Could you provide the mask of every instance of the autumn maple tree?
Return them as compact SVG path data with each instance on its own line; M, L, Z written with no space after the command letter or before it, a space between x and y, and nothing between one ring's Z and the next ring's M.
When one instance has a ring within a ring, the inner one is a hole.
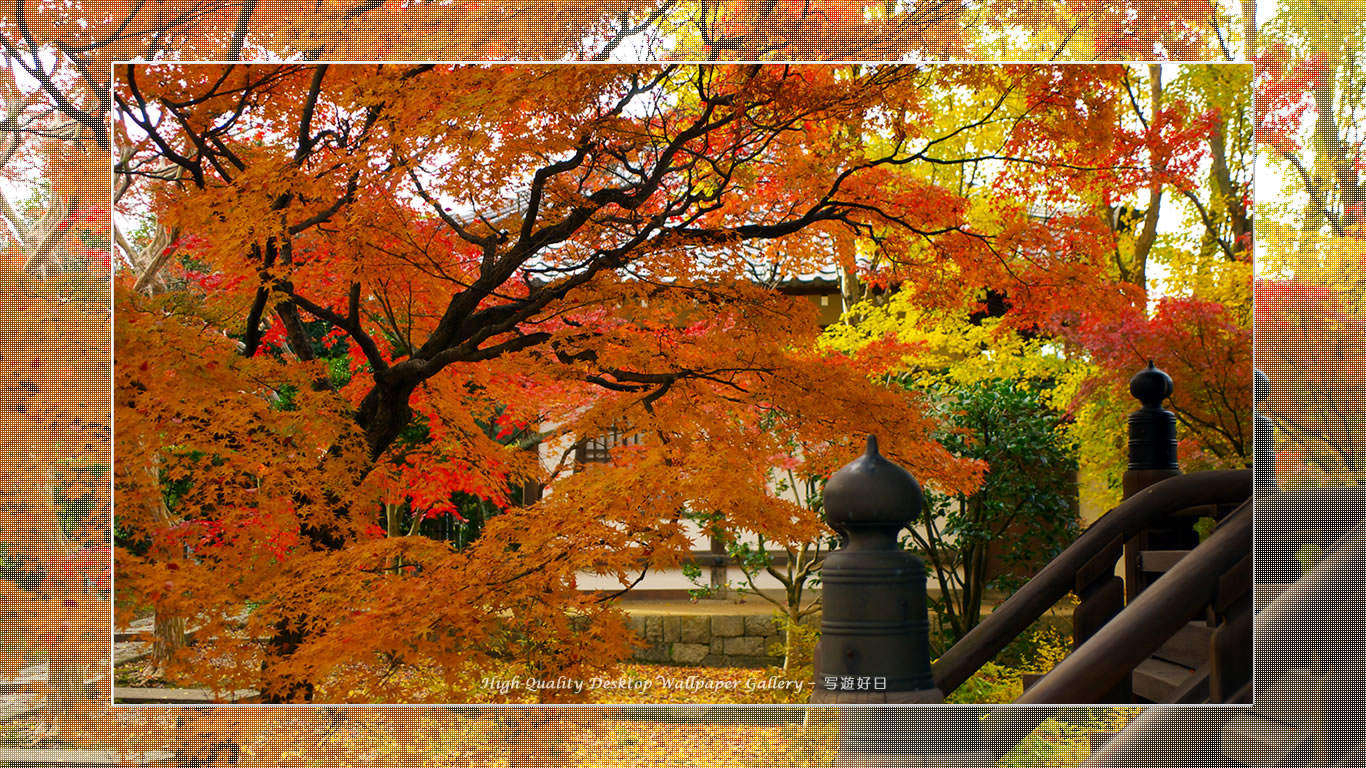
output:
M11 325L0 346L4 435L0 443L4 465L0 514L0 595L5 607L6 644L0 668L7 677L40 660L47 663L45 679L54 709L61 710L85 698L84 684L94 676L90 648L108 644L107 622L99 617L107 608L109 577L106 531L109 512L107 441L105 373L90 364L107 344L107 328L85 316L99 313L99 287L78 279L64 282L64 289L7 269L0 274L4 289L1 309Z
M0 16L0 63L6 77L23 81L23 113L45 115L41 125L22 119L4 128L34 146L41 137L48 171L59 169L48 191L30 197L11 230L32 273L54 274L108 261L110 246L88 237L76 252L52 246L73 231L97 231L107 217L111 63L122 60L291 58L328 59L519 57L529 59L770 58L1025 57L1085 58L1092 55L1109 57L1226 55L1239 47L1236 9L1184 5L1152 18L1144 6L1062 4L1049 8L1006 2L968 9L950 4L887 5L857 9L842 3L756 3L626 2L609 5L544 4L513 8L486 3L444 4L330 0L304 7L249 0L186 0L182 2L77 4L24 0ZM147 233L115 231L116 252L151 283L160 280L157 259L179 233L151 222ZM28 185L39 165L7 156L4 167ZM67 221L83 221L87 226L65 228ZM1244 7L1241 22L1253 18Z
M1187 470L1250 466L1252 451L1251 395L1248 380L1252 351L1252 173L1255 118L1252 103L1252 68L1248 66L1185 66L1163 76L1154 68L1149 78L1152 117L1135 104L1138 119L1149 121L1204 117L1199 167L1189 169L1187 183L1149 189L1142 220L1116 238L1117 274L1156 298L1109 317L1094 314L1083 318L1064 335L1086 351L1096 371L1078 390L1084 396L1119 407L1108 413L1113 426L1119 423L1120 412L1133 409L1126 382L1150 358L1172 376L1176 386L1167 407L1177 415L1182 465ZM1158 234L1157 221L1166 220L1168 233ZM1157 152L1152 162L1167 162Z
M1295 8L1283 8L1260 34L1264 45L1258 76L1257 139L1267 163L1266 175L1282 180L1288 194L1267 205L1259 227L1261 246L1257 293L1258 366L1270 377L1270 394L1264 407L1276 426L1277 472L1282 487L1358 484L1366 466L1355 404L1361 389L1363 313L1360 273L1363 239L1366 235L1366 202L1361 183L1363 149L1361 81L1363 73L1357 54L1363 38L1361 9L1354 7L1322 19Z
M107 624L98 617L107 610L108 568L108 369L103 352L108 347L108 265L107 214L95 202L102 197L83 183L78 170L92 148L90 132L49 103L38 86L7 68L0 70L0 222L4 247L0 267L3 331L0 336L0 425L4 481L0 485L0 600L4 606L5 641L0 647L0 673L12 679L20 669L45 664L27 672L44 683L55 712L65 711L86 698L86 683L99 676L92 664L107 645Z
M1252 336L1251 188L1253 147L1252 69L1244 65L1132 66L1111 84L1117 130L1139 146L1133 161L1153 172L1115 176L1088 187L1072 187L1075 195L1064 204L1041 200L1032 211L1034 216L1058 219L1065 213L1092 224L1100 268L1093 278L1107 293L1087 302L1039 303L1031 286L1016 287L1009 278L967 285L977 301L957 305L926 306L923 287L881 293L876 285L861 284L847 292L851 310L844 322L828 330L822 342L836 349L859 349L890 334L914 347L893 369L921 386L971 386L1003 376L1032 381L1047 392L1050 404L1068 414L1066 430L1079 447L1082 470L1089 478L1086 502L1102 509L1115 501L1125 463L1124 416L1136 406L1127 389L1130 376L1154 359L1177 383L1167 406L1177 415L1183 465L1188 471L1250 464L1252 451L1251 393L1248 384ZM991 177L965 163L954 181L975 197L991 198Z
M649 56L670 51L668 40L702 40L702 30L671 38L680 29L690 30L686 20L666 23L660 10L612 8L610 14L583 14L600 22L605 34L598 37L583 34L584 27L565 23L573 10L557 4L509 10L505 4L341 3L326 2L280 9L260 2L214 2L74 4L21 2L0 17L5 43L4 68L39 69L48 74L44 108L77 106L91 126L108 124L107 62L129 58L203 58L217 60L288 55L338 59L337 50L355 59L414 58L413 51L425 45L440 55L549 57L581 56L579 45L589 39L597 46L588 55ZM1278 282L1286 275L1318 275L1311 286L1291 285L1281 306L1292 310L1279 318L1295 328L1288 336L1260 327L1259 364L1270 367L1266 354L1282 353L1273 388L1280 413L1304 416L1310 441L1327 434L1336 442L1330 448L1286 455L1282 461L1301 470L1300 458L1328 471L1312 476L1319 480L1348 477L1336 463L1342 455L1357 456L1352 429L1356 400L1350 374L1359 368L1348 363L1361 345L1351 341L1353 259L1352 240L1330 235L1316 213L1301 219L1298 214L1309 209L1292 185L1270 184L1259 188L1260 259L1273 259L1272 274ZM45 452L49 447L73 445L59 437L87 441L91 457L107 451L108 438L97 407L85 411L78 425L63 413L63 400L50 393L71 391L64 366L56 364L32 379L23 368L39 358L53 363L68 352L80 386L103 392L99 362L106 357L103 303L69 291L61 282L23 277L8 284L4 338L14 343L4 351L6 370L21 391L39 399L52 417L50 432L17 410L4 410L8 454L4 465L12 473L5 497L4 543L12 553L16 542L23 542L28 563L55 561L73 544L71 536L52 536L53 524L69 499L58 505L53 494L33 493L34 479L71 470L70 458ZM1348 95L1359 68L1360 22L1353 4L1280 3L1270 29L1273 44L1289 37L1289 49L1260 59L1259 72L1278 80L1287 69L1293 76L1278 94L1290 94L1281 106L1310 108L1296 128L1313 127L1315 111L1336 117L1342 150L1337 156L1296 143L1299 160L1327 193L1325 211L1340 217L1336 182L1324 167L1359 150L1359 116ZM158 748L173 744L180 761L223 759L219 745L236 740L265 755L278 748L283 759L297 758L302 740L312 745L316 733L298 725L299 718L247 713L240 716L220 710L184 711L173 721L150 709L142 720L122 712L118 728L100 731L100 740ZM878 40L914 39L914 27L907 25L906 37L875 37L886 32L886 17L876 11L839 19L843 28L826 24L827 9L808 3L794 16L805 23L785 26L809 37L750 34L777 4L757 2L747 16L699 15L697 24L714 24L705 34L718 42L717 54L745 55L757 49L776 59L792 52L877 51ZM1085 57L1090 50L1090 23L1143 26L1152 4L1100 6L1062 3L1031 16L1028 8L1000 15L1015 22L1017 34L1001 36L996 44L974 49L981 58L1027 54L1034 60L1061 50L1063 56ZM80 594L79 579L65 572L39 592L5 591L6 621L16 615L28 624L33 638L46 631L43 641L87 636L78 658L97 661L107 652L105 607L98 598ZM454 739L501 748L500 740L484 742L486 731L438 716L420 721L400 711L371 732L400 734L379 746L378 754L402 754L409 761L416 749ZM107 198L108 148L64 129L50 146L58 153L76 151L85 154L78 177L83 201L101 205ZM1304 76L1321 64L1334 74L1335 86L1328 99L1307 97ZM102 507L97 503L82 525L67 530L79 543L104 541ZM1208 10L1224 23L1223 9L1200 4L1170 6L1176 18L1199 32ZM349 729L326 726L327 745L343 744L367 760L376 754ZM648 736L645 747L666 750L699 734L699 728L690 727ZM605 758L595 747L620 735L606 724L587 741L585 764L600 765ZM1241 2L1244 49L1254 51L1255 2ZM151 239L152 227L145 233L129 232L127 239L150 258L166 250ZM1300 42L1325 30L1338 39L1321 47L1316 60ZM48 199L34 194L20 212L37 222ZM833 33L862 26L871 31L861 48L850 47L850 37ZM1340 343L1335 362L1318 368L1320 349ZM929 41L945 37L942 51L961 44L947 25ZM532 755L527 761L543 760L541 745L523 740L517 748ZM967 18L965 26L995 14L999 5L978 5L984 16ZM470 756L457 746L433 759L443 761ZM299 30L275 37L271 32L282 19ZM805 756L816 740L804 737L791 747ZM563 48L543 42L548 31L562 32ZM724 734L727 746L753 736L747 732ZM1218 47L1218 35L1211 27L1204 49ZM654 30L660 30L654 44L635 45ZM258 728L269 730L270 741L253 741ZM640 749L632 746L622 761L639 760ZM1046 13L1067 22L1070 13L1074 23L1047 24ZM100 574L96 563L79 571L83 576ZM319 710L317 719L325 725L334 712ZM1280 439L1307 445L1309 441L1283 434ZM981 24L968 31L993 31L993 24ZM28 183L34 176L21 171L14 176ZM1304 395L1300 385L1312 385L1315 395ZM1337 425L1318 423L1324 415L1337 420ZM409 22L427 13L426 26ZM891 9L929 8L923 3ZM5 647L6 662L12 662L12 647ZM503 720L487 725L497 734ZM705 10L722 4L696 4ZM1301 409L1300 402L1322 404ZM105 54L110 45L124 47Z
M587 4L557 0L533 5L420 3L391 0L327 0L304 6L272 0L181 0L153 3L119 1L87 7L49 0L24 0L0 21L0 50L40 81L62 108L97 118L106 108L109 64L121 60L230 60L270 58L324 60L522 59L633 60L658 59L755 60L872 60L960 58L1022 60L1238 59L1256 12L1251 3L1179 3L1157 6L1135 0L1105 3L1077 0L1045 5L1021 0L1001 0L975 5L939 0L918 3L764 0L632 0ZM54 56L80 80L68 80L50 70ZM99 132L104 125L95 118L88 127Z
M170 289L149 297L120 282L116 323L119 525L128 535L117 561L119 593L220 629L250 601L247 632L270 637L263 662L245 646L216 682L260 685L271 699L331 696L397 697L373 687L377 667L443 669L451 696L464 672L500 661L534 674L582 673L622 654L626 633L609 599L574 589L575 573L613 574L626 589L650 568L674 565L690 547L683 520L700 511L781 545L818 536L819 521L766 489L765 470L798 443L802 472L822 476L849 458L852 441L867 431L889 436L891 453L923 479L946 489L969 489L981 467L954 460L934 441L915 394L870 382L892 352L878 345L857 356L817 353L812 311L752 279L756 268L799 275L837 258L869 279L915 285L926 303L962 303L962 286L1009 282L1019 290L1022 319L1075 300L1105 301L1103 233L1091 215L1031 218L1021 193L1061 202L1096 184L1150 184L1153 173L1137 161L1147 138L1117 127L1106 91L1124 77L1124 68L702 67L191 66L123 66L115 94L128 215L147 209L181 234ZM416 514L448 514L453 492L504 499L508 485L527 478L550 484L544 500L500 514L464 549L420 537L388 537L375 521L382 504L402 501ZM612 463L569 472L570 450L550 468L492 438L485 425L544 430L546 447L614 431L639 437L614 451ZM1001 195L977 202L905 170L975 161L998 164ZM957 125L937 125L927 116L962 93L972 93ZM415 419L428 431L419 444L399 439ZM345 349L346 374L327 360Z

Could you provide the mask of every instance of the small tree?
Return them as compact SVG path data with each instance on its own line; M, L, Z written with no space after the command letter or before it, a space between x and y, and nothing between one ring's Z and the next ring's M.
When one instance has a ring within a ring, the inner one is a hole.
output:
M1015 567L1052 557L1077 535L1079 525L1072 500L1077 457L1060 430L1061 416L1043 404L1039 385L995 379L967 385L940 384L934 392L946 429L939 439L956 456L986 461L988 468L980 487L971 494L947 494L925 489L923 526L912 526L902 544L926 560L927 567L940 587L940 596L930 601L949 642L955 642L979 623L984 595L988 589L1014 590L1022 582L1014 573ZM1002 573L991 574L991 543L1011 535L1013 543L1000 554Z
M754 594L775 606L784 634L784 672L790 673L808 660L801 658L810 654L809 642L804 649L800 629L802 621L821 609L821 593L812 591L819 583L819 569L822 558L837 542L836 536L830 535L797 544L773 547L765 536L759 535L752 541L745 541L722 529L712 528L712 535L723 540L727 552L742 575L744 583L731 588L742 594ZM770 469L776 495L790 498L824 522L823 497L824 479L799 474L794 460L790 465ZM710 595L719 589L716 585L701 586L702 572L690 563L684 569L685 575L700 586L691 592L695 595ZM774 596L764 592L756 582L765 574L777 580L784 590L782 596ZM785 556L780 559L774 557L780 552Z

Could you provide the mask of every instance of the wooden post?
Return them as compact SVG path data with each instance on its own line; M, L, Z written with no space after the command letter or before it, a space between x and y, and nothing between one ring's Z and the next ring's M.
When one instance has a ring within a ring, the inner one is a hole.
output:
M895 534L920 514L921 489L909 472L879 455L876 438L870 435L865 454L832 475L823 492L828 523L842 534L845 544L827 556L822 567L823 601L821 632L820 677L816 678L812 703L926 703L930 691L937 693L930 666L925 565L914 555L901 549ZM888 697L914 694L913 701L894 701Z
M1122 536L1116 536L1110 543L1077 571L1074 590L1080 602L1073 614L1074 635L1072 647L1077 648L1097 631L1124 607L1124 582L1114 575L1115 566L1123 550L1124 540Z
M997 762L984 741L979 708L974 707L845 707L839 712L840 736L834 768L993 768Z
M822 570L823 589L822 636L816 658L813 704L942 704L943 693L935 686L929 658L927 597L923 562L897 545L896 533L920 514L921 488L908 471L880 456L875 437L869 436L866 454L837 471L827 483L824 496L828 521L841 533L845 544L826 558ZM986 768L996 764L984 741L979 712L970 708L842 707L839 714L840 739L835 768Z
M709 584L712 596L717 597L725 597L728 591L727 553L724 540L713 535L710 539L710 550L712 554L709 575Z
M1276 475L1275 460L1274 429L1272 421L1265 413L1265 401L1269 395L1270 382L1267 376L1259 369L1254 369L1254 398L1257 412L1254 418L1254 488L1258 495L1276 491L1278 487Z
M1174 414L1162 407L1162 402L1173 393L1172 379L1149 360L1148 367L1131 378L1130 393L1142 403L1142 407L1129 415L1129 465L1123 476L1123 498L1127 499L1145 488L1168 478L1181 474L1177 459L1176 423ZM1160 544L1154 540L1154 532L1143 531L1131 538L1125 545L1125 581L1126 602L1132 602L1147 584L1140 565L1140 552Z
M1149 360L1148 367L1135 375L1130 382L1130 392L1143 406L1129 415L1129 463L1123 478L1123 496L1126 500L1140 490L1162 480L1180 474L1177 454L1176 425L1175 415L1161 406L1162 402L1173 393L1172 379Z

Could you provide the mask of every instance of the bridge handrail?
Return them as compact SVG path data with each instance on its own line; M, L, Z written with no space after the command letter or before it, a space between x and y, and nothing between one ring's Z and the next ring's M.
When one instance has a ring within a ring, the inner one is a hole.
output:
M1237 470L1217 470L1176 476L1151 485L1122 502L1086 529L1075 541L936 661L931 668L936 686L947 695L958 687L1075 587L1078 572L1118 539L1124 541L1181 510L1202 505L1236 503L1248 498L1252 493L1253 473L1250 469Z
M1060 704L1098 700L1129 675L1136 666L1155 651L1214 599L1222 576L1251 555L1253 544L1253 504L1250 498L1228 516L1209 537L1142 593L1120 613L1017 699L1016 704Z

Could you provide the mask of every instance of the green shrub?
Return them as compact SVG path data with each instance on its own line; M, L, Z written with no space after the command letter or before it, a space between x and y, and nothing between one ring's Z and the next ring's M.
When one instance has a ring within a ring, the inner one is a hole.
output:
M1050 717L996 763L999 768L1071 768L1084 762L1091 755L1090 734L1117 731L1135 717L1140 710L1134 707L1106 708L1091 707L1087 708L1069 708L1060 712L1058 717Z
M953 704L1004 704L1012 702L1022 694L1021 670L1000 665L994 662L987 662L966 681L945 698L947 702Z
M996 656L995 660L986 664L947 697L948 703L967 704L987 704L1010 703L1023 694L1023 674L1028 673L1045 674L1071 653L1071 638L1062 630L1062 617L1046 616L1029 627Z

